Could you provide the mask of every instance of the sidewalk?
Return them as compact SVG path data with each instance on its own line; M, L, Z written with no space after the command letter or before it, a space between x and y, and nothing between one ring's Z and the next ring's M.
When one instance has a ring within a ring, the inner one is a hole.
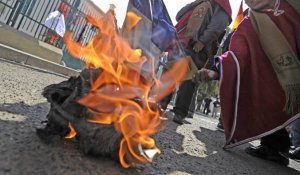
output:
M61 74L67 76L75 76L79 74L79 72L73 69L68 68L63 66L56 63L54 63L40 57L22 51L11 47L0 43L0 58L3 58L14 62L31 66L35 67L59 74Z

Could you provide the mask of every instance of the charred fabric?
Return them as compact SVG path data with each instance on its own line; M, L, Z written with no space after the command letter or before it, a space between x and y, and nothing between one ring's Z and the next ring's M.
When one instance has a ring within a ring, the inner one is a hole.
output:
M45 143L49 144L53 142L57 136L64 138L72 132L70 128L70 123L76 132L75 139L78 141L80 149L86 154L90 155L110 157L119 162L119 155L120 143L123 137L122 133L117 132L112 124L110 125L87 122L88 120L94 118L93 114L89 112L88 108L78 103L77 101L88 94L91 90L91 83L96 81L97 77L102 73L102 69L85 69L76 77L71 77L66 81L60 83L46 86L42 94L48 101L52 105L48 114L45 128L41 128L37 129L37 134ZM154 103L150 106L158 110L158 106ZM140 100L138 99L132 99L133 102L139 104ZM128 155L126 156L131 162L135 160ZM140 163L139 161L134 163Z

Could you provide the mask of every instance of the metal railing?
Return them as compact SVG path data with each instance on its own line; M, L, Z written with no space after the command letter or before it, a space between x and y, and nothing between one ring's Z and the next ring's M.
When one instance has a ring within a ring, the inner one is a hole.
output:
M85 17L87 15L91 15L97 17L103 15L99 13L83 1L79 0L1 0L0 5L0 21L39 40L46 42L55 46L59 48L64 48L63 42L61 37L55 36L56 34L45 26L45 21L47 17L51 12L59 10L64 14L66 26L66 30L72 30L75 41L81 41L83 45L87 43L97 32L97 29L92 26L87 24Z

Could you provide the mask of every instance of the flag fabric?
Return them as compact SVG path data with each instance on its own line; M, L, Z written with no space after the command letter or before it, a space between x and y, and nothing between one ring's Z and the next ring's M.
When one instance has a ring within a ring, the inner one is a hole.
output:
M127 14L133 13L140 17L139 21L133 28L126 26L129 24L125 21L130 21L127 16L123 25L122 32L123 37L127 39L133 48L139 48L143 50L143 55L154 58L155 66L157 66L159 62L159 58L162 52L163 52L173 43L176 36L176 30L172 23L167 10L163 1L164 0L129 0ZM128 27L132 30L127 31Z
M244 17L243 12L243 0L241 2L237 16L234 22L232 27L232 31L236 29Z
M164 51L174 37L176 30L172 23L167 10L163 1L161 0L151 0L147 1L137 0L129 0L129 2L128 11L138 11L138 14L141 14L149 23L149 28L151 31L151 41L162 51Z

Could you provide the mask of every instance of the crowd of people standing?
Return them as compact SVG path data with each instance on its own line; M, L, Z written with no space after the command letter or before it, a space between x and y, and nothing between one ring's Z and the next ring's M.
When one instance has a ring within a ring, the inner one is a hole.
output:
M219 101L213 102L216 110L221 105L221 123L224 130L226 141L224 148L228 149L260 138L261 144L256 147L249 147L245 150L248 154L284 165L290 164L288 158L300 159L300 111L300 36L296 35L300 33L300 2L296 0L244 0L249 8L249 12L233 33L229 43L228 51L217 57L213 43L218 41L224 30L231 22L231 8L228 0L196 0L181 9L176 16L178 22L176 26L180 42L184 46L186 55L190 56L198 68L198 72L194 75L193 80L186 80L180 85L173 110L174 114L173 121L181 125L187 115L198 83L216 80L220 80ZM211 99L206 98L203 113L208 115ZM285 128L292 123L292 129L290 134ZM290 148L291 142L290 135L295 149ZM212 115L216 116L216 111L212 111Z

